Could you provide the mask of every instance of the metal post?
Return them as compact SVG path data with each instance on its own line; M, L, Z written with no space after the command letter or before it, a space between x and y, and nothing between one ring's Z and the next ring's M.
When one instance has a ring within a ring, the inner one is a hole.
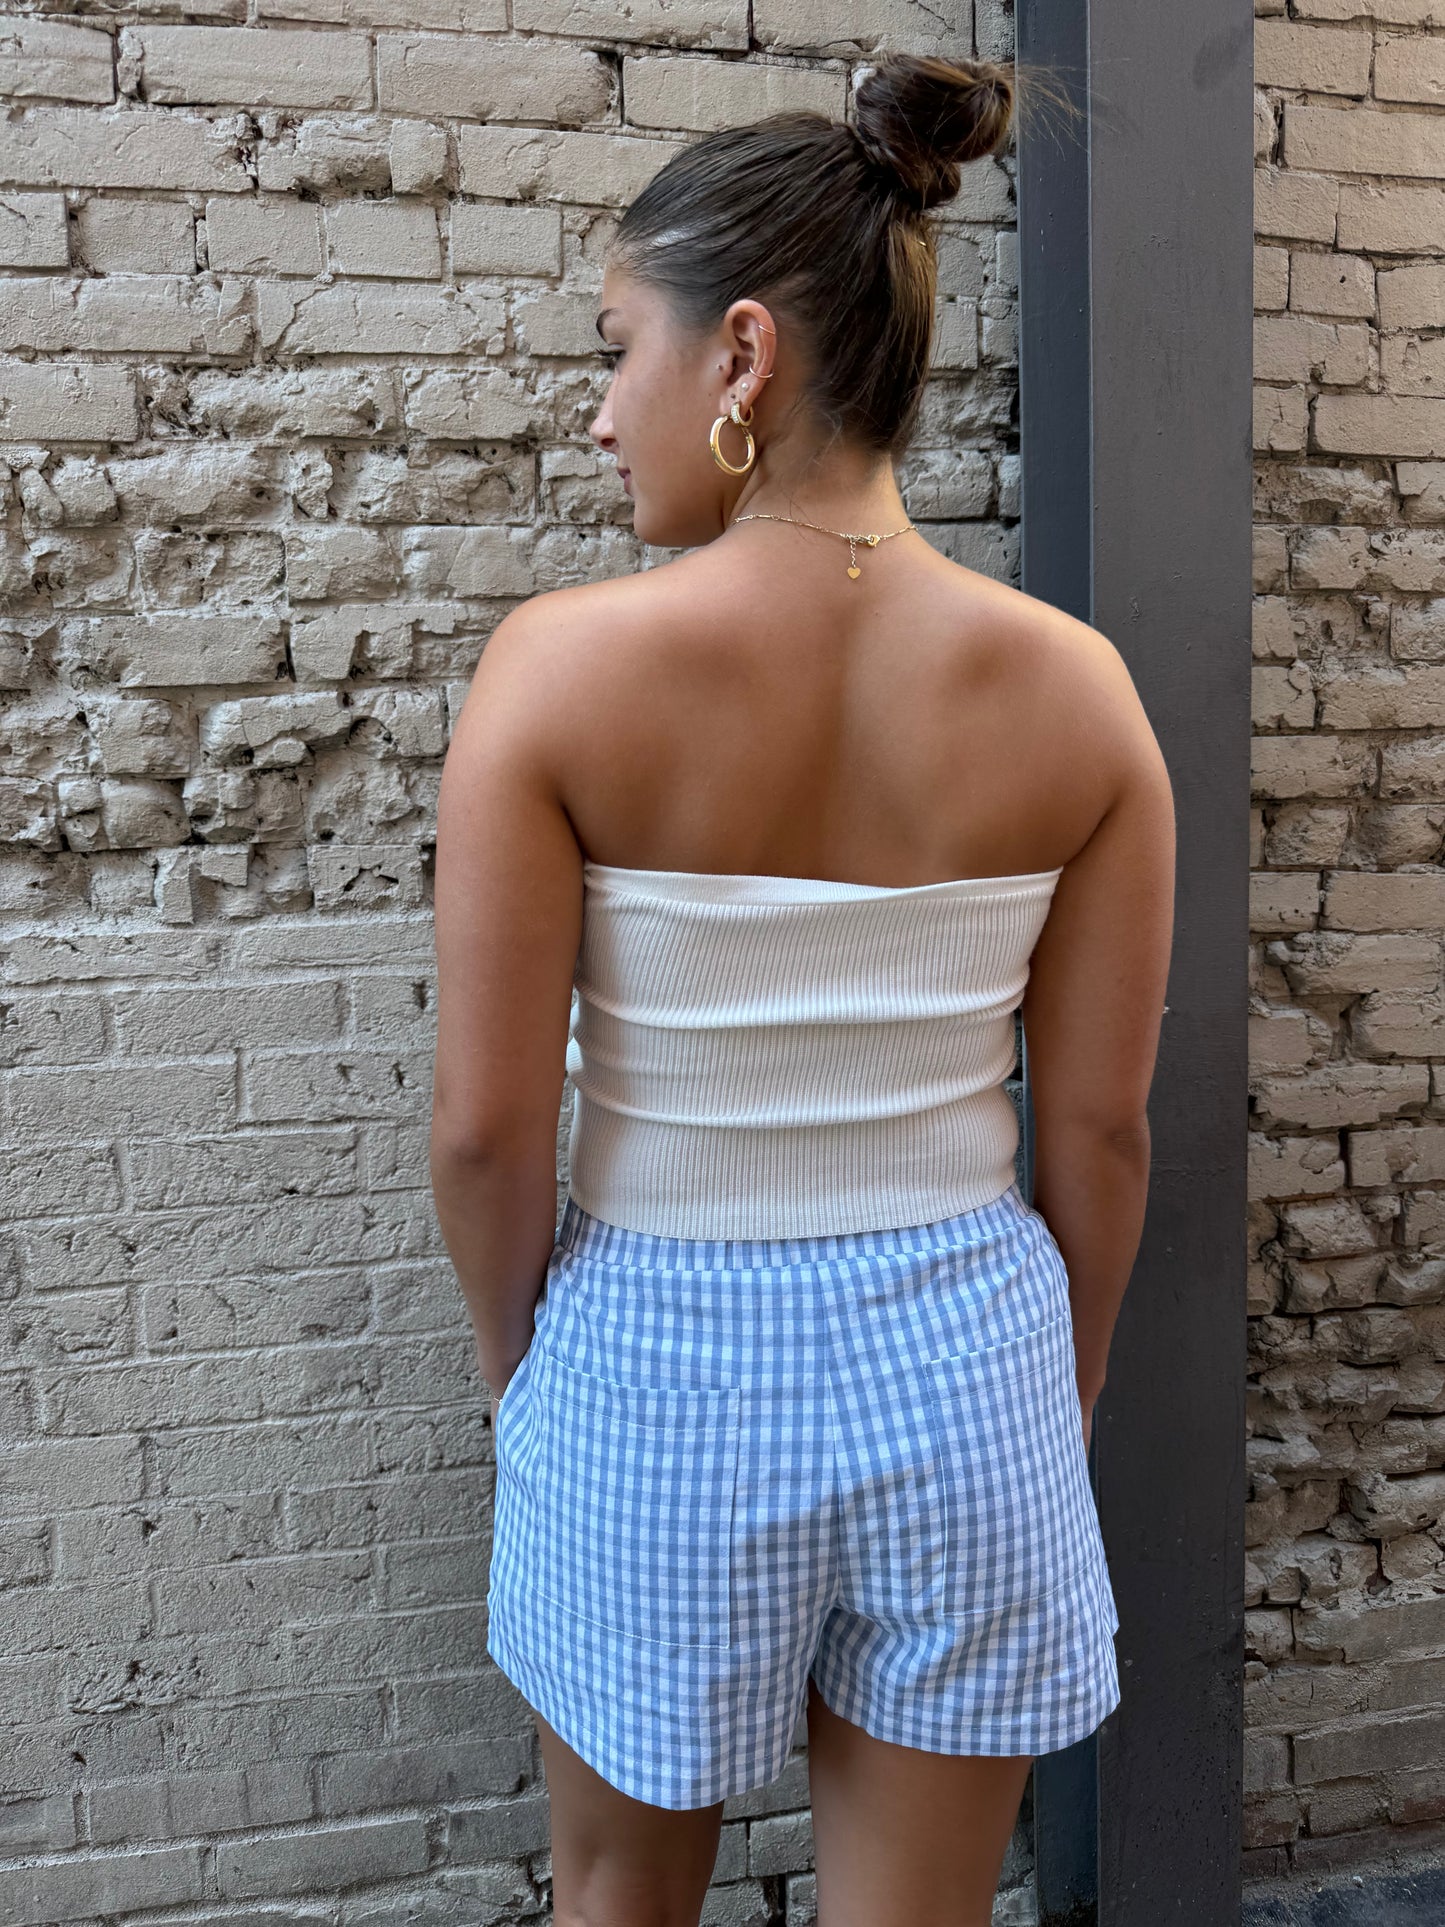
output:
M1118 1324L1091 1454L1120 1618L1121 1705L1093 1738L1037 1762L1034 1780L1041 1927L1235 1927L1239 1919L1242 1733L1250 588L1252 160L1251 0L1019 0L1018 54L1075 94L1082 115L1075 125L1044 107L1020 132L1021 414L1024 589L1093 622L1122 652L1171 767L1178 817L1177 921L1164 1031L1150 1105L1154 1171L1143 1243Z

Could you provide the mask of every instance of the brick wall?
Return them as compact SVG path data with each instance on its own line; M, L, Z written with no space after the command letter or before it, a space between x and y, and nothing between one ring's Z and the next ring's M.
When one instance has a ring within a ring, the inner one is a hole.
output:
M1257 6L1257 536L1252 1225L1251 1467L1247 1709L1250 1862L1257 1871L1311 1873L1395 1846L1445 1841L1445 1100L1441 944L1445 920L1445 3L1415 0L1262 0Z
M0 1183L8 1226L0 1235L0 1705L0 1916L7 1921L312 1920L350 1927L529 1921L546 1913L546 1796L529 1713L483 1652L491 1451L469 1332L426 1193L433 808L448 726L490 628L526 594L643 565L623 496L584 433L601 391L592 322L602 249L617 211L685 134L799 103L844 112L857 63L877 48L1010 50L1007 7L871 0L850 32L813 0L512 0L162 0L132 8L10 13L0 38L0 508ZM935 542L967 562L1008 576L1017 565L1011 170L984 164L946 215L938 362L905 494ZM775 1786L731 1806L717 1870L719 1921L812 1919L802 1753Z

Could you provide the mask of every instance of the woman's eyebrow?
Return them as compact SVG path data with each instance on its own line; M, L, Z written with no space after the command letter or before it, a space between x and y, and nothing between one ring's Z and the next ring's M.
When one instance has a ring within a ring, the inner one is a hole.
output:
M606 331L603 324L607 316L616 312L615 308L610 307L601 311L596 318L595 325L598 333L605 339Z

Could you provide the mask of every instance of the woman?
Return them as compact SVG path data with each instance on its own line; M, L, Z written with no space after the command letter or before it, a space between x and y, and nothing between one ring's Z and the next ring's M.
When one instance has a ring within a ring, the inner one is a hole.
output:
M986 64L897 58L864 79L853 125L791 114L701 139L664 166L619 221L597 309L612 378L590 436L616 462L641 541L686 552L647 572L536 596L505 618L486 645L448 755L440 799L436 898L440 1001L432 1161L437 1208L470 1310L498 1431L488 1650L535 1710L550 1802L558 1922L695 1923L715 1863L723 1801L777 1775L805 1710L821 1923L986 1922L1032 1757L1082 1738L1118 1703L1114 1608L1084 1457L1115 1318L1141 1234L1150 1156L1146 1104L1157 1046L1172 921L1174 820L1162 756L1120 656L1090 627L944 558L909 524L895 476L929 368L936 267L927 209L957 193L960 166L1004 142L1013 102L1008 73ZM1036 1113L1036 1204L1015 1184L1014 1013L1022 1003ZM564 1062L577 1088L566 1211L555 1235L555 1144Z

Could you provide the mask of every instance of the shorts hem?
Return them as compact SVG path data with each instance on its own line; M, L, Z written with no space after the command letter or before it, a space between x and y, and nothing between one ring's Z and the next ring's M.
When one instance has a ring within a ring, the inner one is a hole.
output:
M587 1736L575 1725L566 1707L564 1682L555 1693L545 1673L531 1666L492 1625L489 1615L486 1649L489 1656L527 1702L586 1764L617 1791L640 1802L669 1811L692 1811L708 1807L733 1796L748 1794L780 1778L791 1752L791 1721L779 1763L734 1768L721 1776L723 1785L693 1783L684 1791L655 1779L646 1780L624 1773L601 1761Z
M1018 1727L1007 1730L997 1727L982 1731L976 1727L956 1746L932 1744L917 1736L917 1729L885 1731L876 1720L856 1719L834 1707L825 1687L819 1682L818 1689L828 1707L878 1740L943 1757L1040 1757L1069 1747L1093 1735L1120 1703L1121 1695L1115 1694L1096 1711L1091 1709L1080 1721L1033 1732Z
M856 1717L835 1704L824 1682L814 1679L827 1707L878 1740L943 1757L1039 1757L1065 1749L1093 1735L1120 1703L1122 1695L1116 1690L1094 1704L1078 1719L1031 1729L1022 1723L1010 1727L1000 1723L984 1728L974 1723L959 1745L938 1745L936 1731L923 1739L917 1726L887 1728L887 1723L871 1717Z
M1061 1751L1093 1735L1121 1702L1122 1694L1114 1643L1119 1625L1102 1544L1072 1587L1092 1594L1104 1612L1087 1614L1082 1637L1064 1644L1071 1657L1053 1675L1018 1672L961 1674L947 1686L935 1681L926 1692L888 1681L882 1672L870 1692L867 1680L837 1657L830 1681L827 1653L817 1656L809 1674L829 1708L876 1739L950 1757L1035 1757ZM1049 1643L1040 1627L1031 1643L1036 1652Z

